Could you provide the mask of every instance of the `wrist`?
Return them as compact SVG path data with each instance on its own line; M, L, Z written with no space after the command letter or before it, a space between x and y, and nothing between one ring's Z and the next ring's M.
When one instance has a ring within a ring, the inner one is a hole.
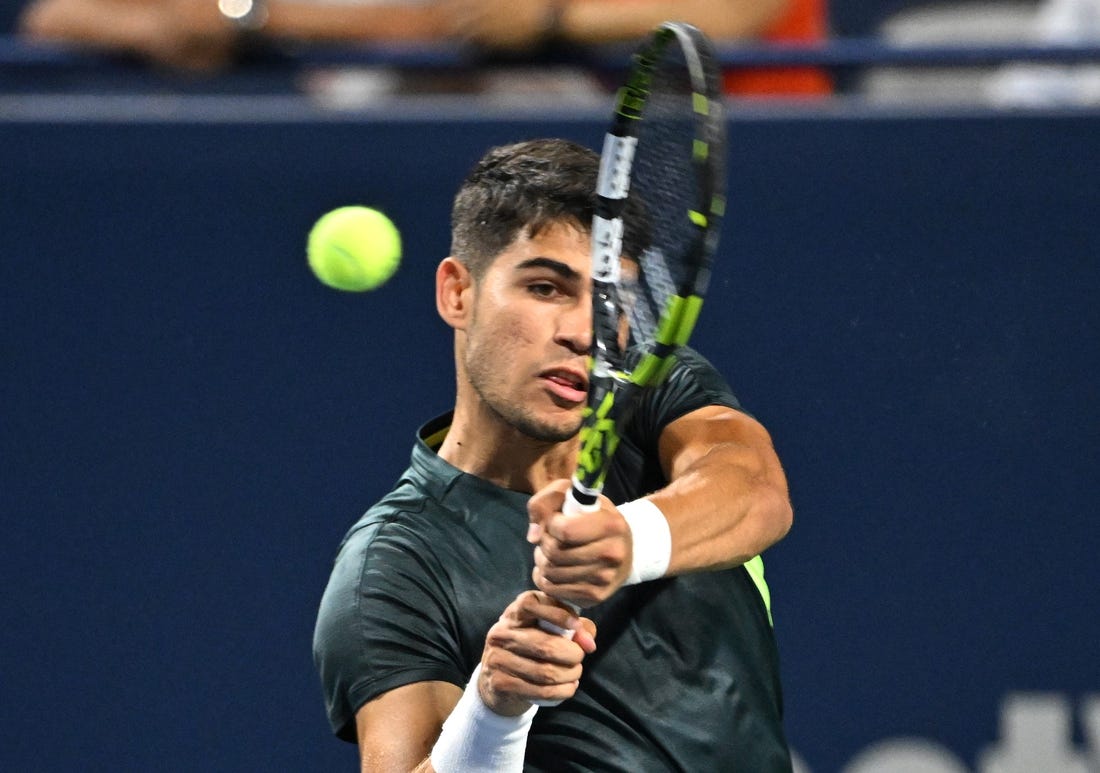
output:
M623 585L631 585L663 577L667 571L671 557L671 535L667 520L661 510L650 500L645 497L617 506L631 530L633 547L631 571Z
M473 673L459 701L448 717L430 755L431 763L436 773L517 773L523 769L527 737L537 706L532 706L522 714L515 716L503 716L492 711L481 698L478 685L481 668L480 663Z

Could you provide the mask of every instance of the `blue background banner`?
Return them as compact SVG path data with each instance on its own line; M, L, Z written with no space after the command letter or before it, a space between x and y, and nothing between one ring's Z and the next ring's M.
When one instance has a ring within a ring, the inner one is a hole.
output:
M353 770L355 749L330 737L309 652L314 613L343 531L403 470L417 423L449 406L453 384L449 332L434 314L431 275L448 248L449 200L462 175L488 145L535 136L562 135L599 147L603 116L523 114L482 118L435 114L251 115L245 106L225 121L165 101L140 121L0 119L0 355L3 364L0 499L3 511L0 760L8 770ZM1097 605L1100 331L1100 114L735 112L731 121L730 202L720 259L696 338L698 347L725 371L748 408L771 429L791 480L797 522L789 538L765 556L784 667L789 731L803 770L865 772L916 760L928 771L1023 771L1018 732L1068 757L1030 770L1100 770L1100 615ZM407 255L398 275L380 291L359 295L330 291L311 278L304 260L305 233L323 211L353 202L388 211L404 233Z

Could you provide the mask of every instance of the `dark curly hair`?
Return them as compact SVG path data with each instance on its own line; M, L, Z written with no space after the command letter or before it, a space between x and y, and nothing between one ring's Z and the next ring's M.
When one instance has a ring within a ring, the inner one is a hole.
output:
M512 243L524 228L528 236L535 236L550 223L565 222L575 226L583 233L589 233L596 204L596 185L600 156L588 148L564 139L535 139L491 148L468 174L455 197L452 212L452 255L464 263L476 279L480 278L494 258Z

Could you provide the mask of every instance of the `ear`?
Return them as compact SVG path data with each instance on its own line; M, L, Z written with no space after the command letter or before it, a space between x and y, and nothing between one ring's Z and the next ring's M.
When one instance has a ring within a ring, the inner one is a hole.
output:
M439 315L448 325L457 330L465 328L470 313L473 281L470 273L466 266L452 256L442 260L436 270L436 304Z

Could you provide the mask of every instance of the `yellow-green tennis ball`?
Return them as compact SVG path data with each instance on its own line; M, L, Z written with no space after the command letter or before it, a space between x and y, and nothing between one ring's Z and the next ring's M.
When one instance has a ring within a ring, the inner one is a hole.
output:
M391 220L380 211L362 206L344 206L322 216L311 229L307 243L307 258L312 271L321 282L335 289L357 292L375 289L391 278L399 266L402 254L401 238L398 230Z

